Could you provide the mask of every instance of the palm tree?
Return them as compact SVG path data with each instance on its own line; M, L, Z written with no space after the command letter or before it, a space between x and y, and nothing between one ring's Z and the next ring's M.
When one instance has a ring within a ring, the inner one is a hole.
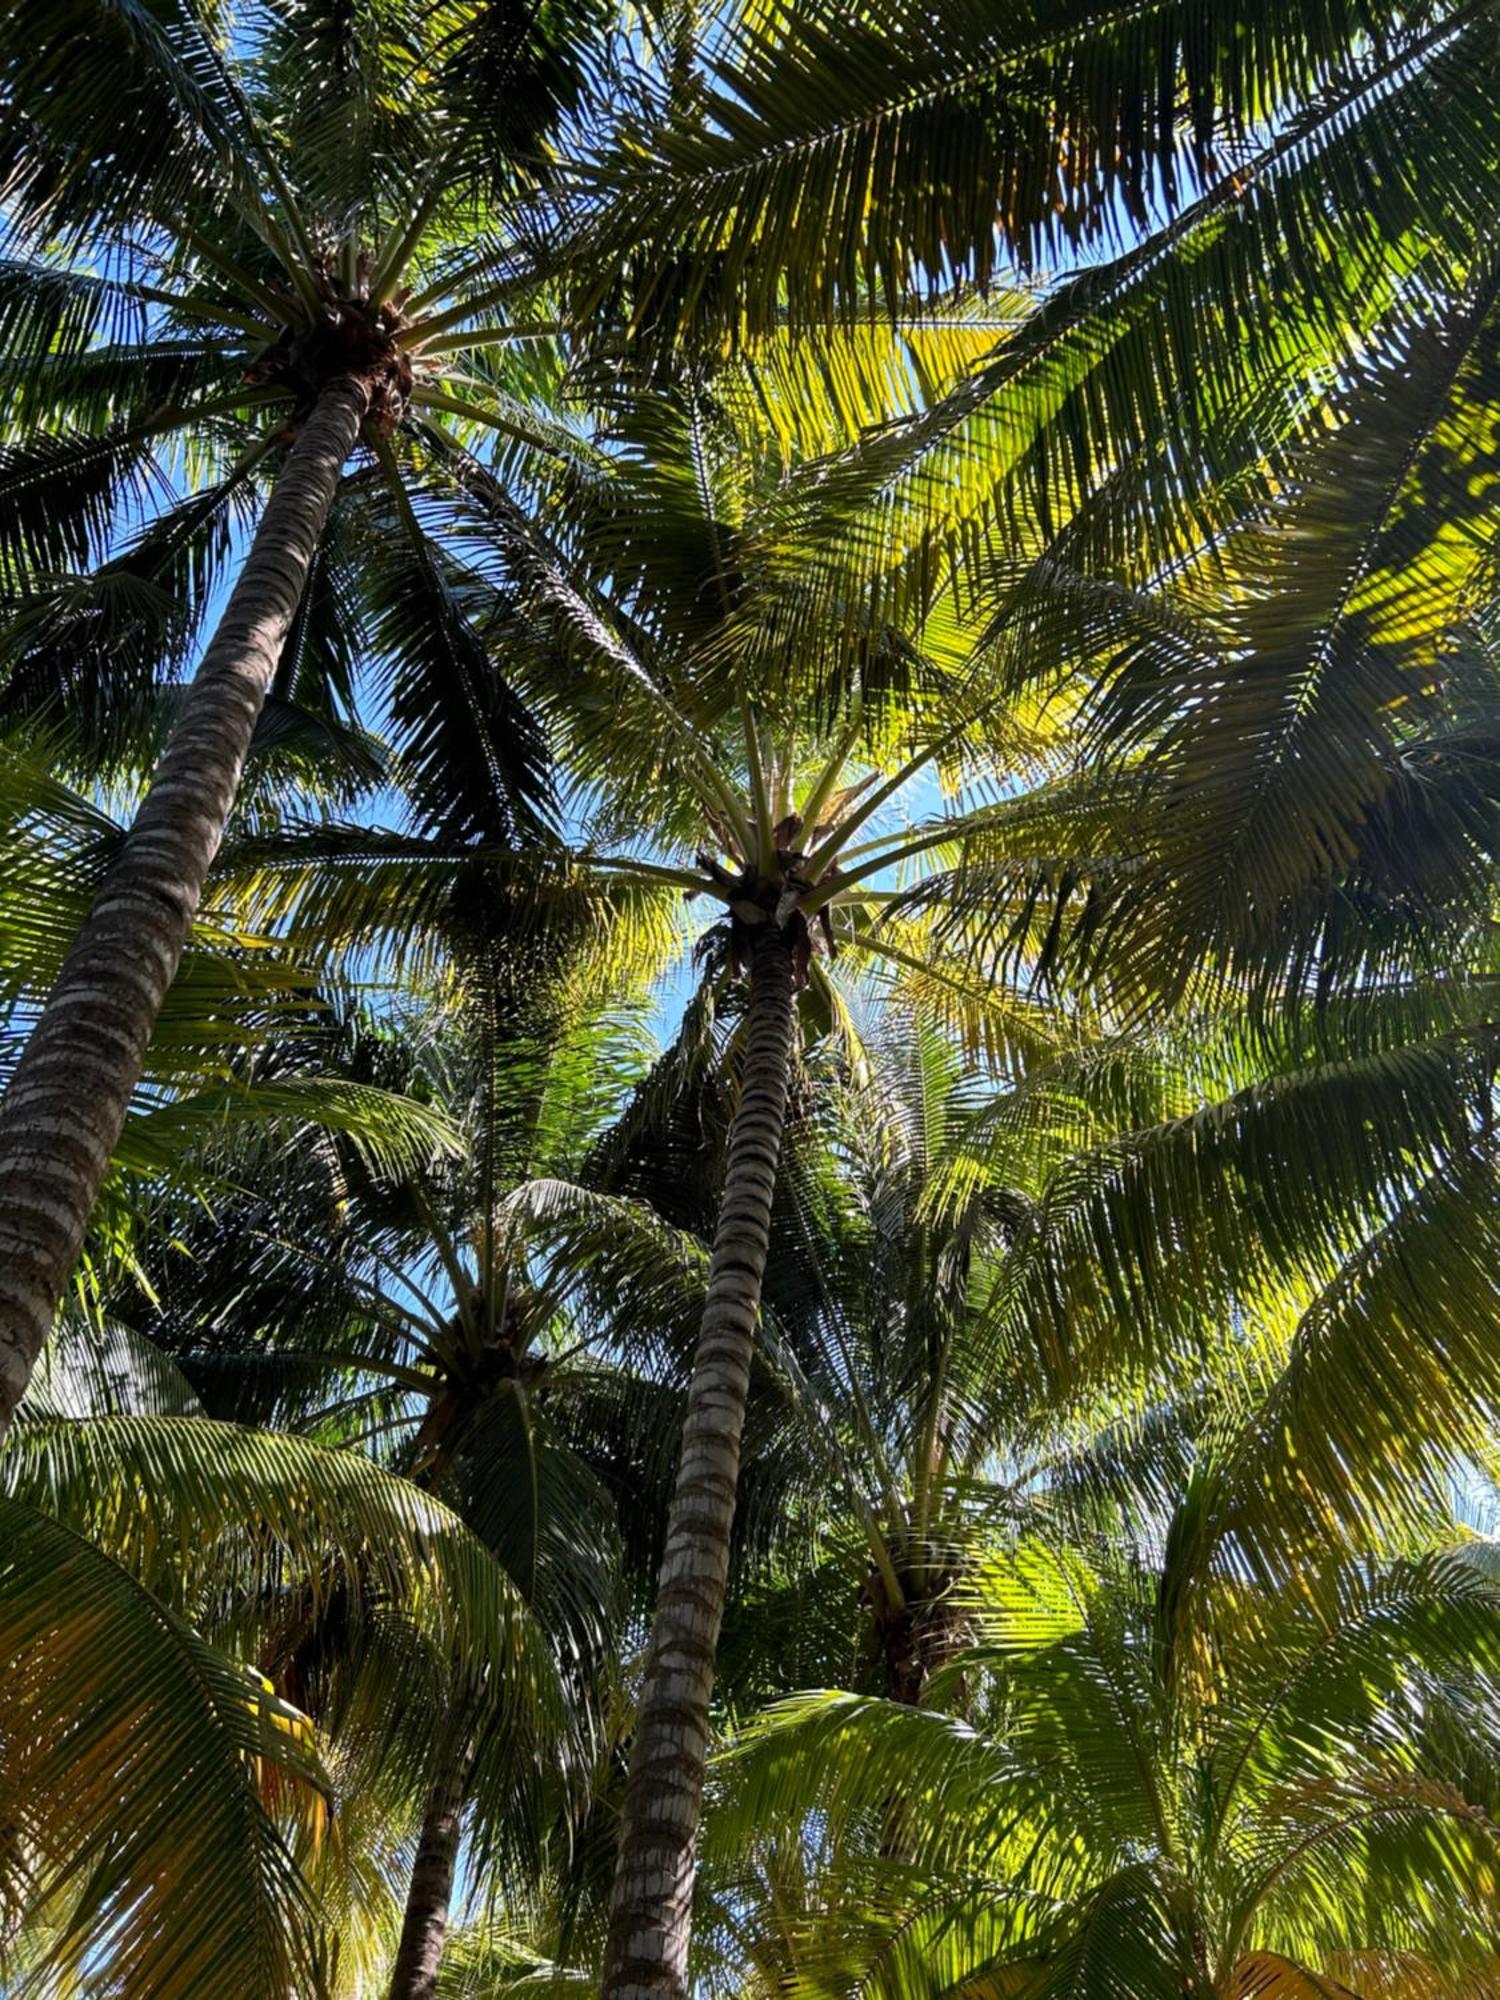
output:
M509 672L548 705L559 758L578 778L589 819L586 844L553 870L554 894L706 898L725 912L712 946L721 964L748 972L725 1172L676 1501L626 1812L612 1979L636 1927L659 1955L671 1937L667 1985L681 1977L692 1844L738 1475L739 1442L794 1045L795 994L823 1027L848 1017L821 959L830 950L952 999L974 989L956 956L945 969L933 960L931 916L899 917L894 873L1009 823L1016 801L890 823L937 775L956 786L1000 757L1015 784L1046 775L1067 720L997 686L996 667L1083 649L1118 631L1135 608L1044 565L1014 583L1004 616L970 620L935 583L925 620L904 631L863 599L861 568L809 547L800 566L780 530L801 444L846 432L847 405L827 389L799 409L785 395L799 364L773 362L633 391L621 370L580 375L578 392L599 425L596 451L533 518L496 474L455 462L454 538L491 592L497 556L514 611L504 624ZM301 931L369 940L410 934L463 869L478 865L519 881L515 862L484 843L464 846L328 826L294 842L248 848L250 909ZM1050 851L1007 907L1040 944L1051 918ZM661 1663L669 1654L688 1663L680 1685ZM886 339L886 367L909 350Z
M1198 1437L1210 1441L1174 1531L1172 1590L1161 1616L1191 1623L1206 1584L1226 1569L1270 1595L1296 1590L1340 1540L1350 1562L1369 1535L1423 1534L1446 1515L1451 1480L1489 1450L1494 1170L1484 1160L1443 1162L1485 1093L1485 1056L1461 1025L1486 1014L1488 988L1411 983L1328 1017L1314 1008L1275 1024L1226 1007L1172 1026L1110 1031L1082 1010L1009 1002L1009 1076L954 1099L955 1056L929 1033L859 1041L858 1062L833 1087L849 1116L809 1113L806 1091L778 1188L757 1366L774 1395L751 1414L753 1507L776 1522L775 1541L741 1562L718 1667L731 1708L816 1679L974 1711L974 1676L952 1658L976 1629L972 1594L1017 1532L1119 1534L1162 1534ZM659 1159L646 1144L625 1182L691 1221L707 1199L694 1137L713 1105L705 1095ZM698 1894L708 1960L744 1917L739 1821ZM580 1195L565 1261L596 1260L605 1283L621 1210ZM1250 1392L1254 1410L1225 1436L1224 1415ZM901 1785L889 1766L884 1820ZM1430 1176L1411 1148L1435 1148ZM873 1678L857 1661L874 1638Z
M991 1560L965 1600L981 1644L954 1665L969 1687L969 1720L849 1695L803 1696L770 1712L726 1755L709 1840L709 1873L721 1852L736 1856L741 1991L1004 1994L1023 2000L1102 1990L1140 2000L1483 1989L1493 1970L1497 1779L1495 1716L1497 1601L1487 1553L1458 1545L1408 1557L1324 1558L1294 1589L1268 1590L1225 1563L1183 1610L1174 1557L1192 1538L1192 1480L1138 1542L1120 1528L1082 1540L1025 1534ZM905 1846L899 1860L880 1851L891 1796L902 1798ZM747 1854L764 1870L758 1923L748 1917Z
M1414 843L1443 876L1427 892L1469 891L1496 851L1480 777L1483 730L1442 742L1441 688L1468 649L1492 515L1474 458L1494 395L1494 225L1500 206L1494 6L1250 8L1101 6L1011 22L959 0L914 31L901 9L856 17L821 6L748 11L706 55L695 91L664 63L662 89L618 158L624 189L597 220L581 282L596 296L623 277L641 335L696 339L705 328L773 342L786 326L879 312L914 330L957 302L990 339L955 388L912 395L887 378L884 416L854 450L831 451L788 532L854 533L891 603L921 588L938 548L981 595L1039 551L1169 600L1190 625L1175 670L1157 652L1097 678L1088 749L1113 769L1147 745L1161 764L1167 812L1110 925L1090 924L1097 963L1121 948L1156 990L1179 991L1208 947L1247 970L1282 947L1331 982L1338 957L1389 947L1403 912L1418 911L1400 850ZM1394 892L1361 909L1376 864L1391 869ZM1100 854L1121 853L1118 815L1098 832ZM1453 802L1430 809L1438 774Z
M1014 1380L995 1364L1000 1353L987 1307L1009 1253L1035 1220L1030 1194L997 1175L975 1172L958 1181L964 1131L992 1094L942 1028L907 1006L890 1006L838 1078L826 1079L794 1133L775 1222L782 1251L767 1278L765 1364L781 1392L780 1422L755 1442L759 1478L778 1457L785 1461L779 1500L801 1529L783 1535L727 1635L730 1696L763 1701L767 1687L807 1685L809 1677L876 1689L893 1701L922 1704L935 1675L964 1644L963 1586L987 1548L1025 1516L1044 1409L1005 1403ZM1042 1066L1045 1045L1072 1043L1077 1033L1060 1009L1016 1006L1013 1027L1026 1033L1030 1071Z
M423 875L430 948L444 960L423 1013L412 995L354 1035L348 1056L363 1083L371 1073L454 1108L464 1137L462 1152L386 1174L314 1144L226 1189L209 1223L175 1216L165 1233L176 1248L150 1256L150 1295L129 1307L134 1324L174 1355L215 1411L365 1445L421 1493L440 1496L481 1536L551 1640L569 1699L570 1739L545 1786L527 1760L534 1746L488 1725L484 1704L461 1696L431 1722L431 1742L407 1719L422 1805L388 1987L393 2000L429 2000L436 1987L465 1827L476 1877L511 1869L553 1815L567 1836L603 1741L619 1583L613 1504L590 1462L600 1451L591 1412L617 1392L576 1310L574 1285L543 1281L525 1207L510 1198L518 1180L572 1170L580 1148L628 1084L634 1040L616 1025L620 973L642 949L626 923L617 942L599 921L603 903L511 886L470 849L455 863L439 846L396 835L410 859L401 930L408 983L413 973L410 874ZM346 1680L362 1675L363 1633L325 1599L306 1603L260 1666L319 1721L347 1712ZM336 958L339 932L325 903L323 944ZM303 844L291 843L290 859L304 875L316 868ZM368 969L371 931L359 922L353 940ZM305 883L298 899L304 935L314 898Z
M1120 1339L1170 1292L1185 1320L1182 1216L1199 1257L1213 1227L1218 1306L1239 1309L1250 1267L1317 1271L1279 1402L1341 1513L1391 1502L1424 1447L1474 1446L1492 1417L1493 1308L1483 1273L1493 1195L1485 1003L1495 845L1489 504L1475 458L1494 393L1495 15L1482 1L1422 12L1287 10L1094 9L1025 30L956 12L950 36L790 8L740 23L702 91L666 93L635 139L636 196L594 242L629 255L638 327L681 335L710 321L769 338L784 321L884 305L910 323L969 278L990 301L994 346L966 382L826 462L787 514L789 538L813 525L875 550L886 606L923 587L935 545L962 558L970 590L997 594L1037 549L1128 585L1149 582L1170 642L1094 662L1078 722L1085 774L994 843L968 842L961 872L924 886L1006 969L1007 923L1042 851L1070 855L1047 955L1145 1001L1207 1005L1202 973L1294 1014L1269 1034L1271 1078L1247 1068L1178 1129L1154 1115L1098 1152L1099 1185L1057 1189L1049 1215L1070 1238L1061 1292L1044 1251L1006 1324L1076 1335L1058 1301L1086 1299L1083 1326ZM1308 1003L1374 977L1386 988L1341 1048L1342 1022L1314 1027ZM1294 1123L1319 1166L1299 1224L1281 1190ZM1440 1284L1465 1352L1450 1370L1429 1302ZM1084 164L1042 205L1029 174L1065 157ZM1248 1238L1223 1200L1252 1185L1262 1227ZM1124 109L1125 147L1099 138ZM1364 1092L1371 1123L1344 1122Z
M1090 644L1120 613L1050 572L1016 587L1008 616L969 624L941 598L909 636L866 605L857 566L830 584L822 550L808 549L800 569L779 538L788 443L767 412L767 377L726 372L711 385L692 382L606 402L608 452L599 473L583 475L552 516L529 524L496 481L469 472L464 490L525 591L534 631L567 659L576 680L556 723L560 757L607 788L582 865L603 878L676 887L722 906L721 949L748 977L737 1093L677 1482L640 1702L605 1978L607 1993L681 1993L716 1637L723 1607L745 1406L796 1033L795 995L804 988L821 1010L840 1006L816 956L824 948L900 969L928 964L930 930L886 916L893 870L991 827L997 808L945 813L891 830L888 814L938 769L954 778L1001 755L1015 782L1041 773L1063 725L994 687L997 667L1068 632L1072 645ZM604 850L646 830L664 861ZM1039 936L1047 921L1033 893L1030 912Z
M206 601L236 518L268 470L276 474L237 578L144 800L12 1077L0 1119L0 1430L18 1404L67 1279L232 806L256 725L292 634L288 686L304 663L303 637L327 633L328 606L316 604L318 558L345 466L362 441L384 496L392 553L380 576L386 617L424 635L414 669L394 690L419 769L433 712L463 714L471 748L494 768L496 809L512 832L547 804L539 734L467 633L391 448L403 425L455 426L454 449L479 434L552 447L505 388L529 378L504 358L528 330L489 321L517 289L516 217L550 172L548 135L581 97L586 22L498 9L437 19L383 4L367 23L318 5L274 11L225 51L215 24L189 0L144 23L86 3L64 12L12 0L3 23L8 260L0 283L9 430L0 487L5 589L17 614L9 648L35 685L38 659L95 660L122 621L149 670L164 592ZM85 587L59 588L56 575L107 539L123 500L159 474L163 454L185 451L212 479Z

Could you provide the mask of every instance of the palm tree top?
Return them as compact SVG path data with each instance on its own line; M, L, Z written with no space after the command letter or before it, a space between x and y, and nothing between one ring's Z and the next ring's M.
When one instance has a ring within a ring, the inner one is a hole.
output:
M366 382L372 441L419 414L428 426L460 420L462 436L530 437L521 408L528 361L507 376L505 351L545 341L549 323L525 309L525 204L550 175L550 131L581 102L596 16L462 6L418 12L383 4L359 18L311 4L256 10L233 31L187 0L148 20L85 4L60 15L19 2L8 9L0 150L6 161L8 259L0 275L12 465L3 490L10 561L43 572L76 560L106 524L106 496L158 440L195 425L200 439L229 441L247 471L307 413L321 386L346 374ZM44 433L86 432L35 498ZM93 474L85 497L67 492L83 465Z

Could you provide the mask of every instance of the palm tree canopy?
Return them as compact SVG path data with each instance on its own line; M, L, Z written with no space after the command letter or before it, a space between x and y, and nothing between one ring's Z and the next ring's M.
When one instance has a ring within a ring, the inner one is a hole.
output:
M943 0L609 8L600 1L0 0L0 1070L17 1062L192 697L182 683L235 578L291 548L262 532L316 453L322 484L215 823L175 944L187 950L95 1163L109 1173L72 1290L0 1456L0 1951L18 1993L422 2000L539 1992L680 1993L706 1994L952 2000L1483 2000L1500 1978L1495 1276L1496 414L1500 1ZM28 1141L41 1213L70 1143L66 1047ZM159 946L144 901L115 939L121 991ZM400 1984L410 1918L429 1925L420 1988Z
M805 1696L771 1711L726 1754L709 1841L738 1858L742 1897L754 1897L759 1922L733 1918L719 1942L749 1953L742 1975L750 1991L1059 1994L1089 1986L1133 1996L1359 1991L1385 1962L1459 1991L1467 1970L1482 1983L1493 1962L1484 1905L1494 1843L1494 1596L1486 1562L1462 1549L1356 1564L1325 1563L1294 1591L1266 1592L1222 1570L1169 1635L1162 1627L1191 1486L1148 1544L1133 1546L1116 1523L1108 1542L1023 1534L970 1586L966 1606L982 1641L948 1673L965 1719L849 1696ZM900 1854L889 1852L891 1800L900 1797Z

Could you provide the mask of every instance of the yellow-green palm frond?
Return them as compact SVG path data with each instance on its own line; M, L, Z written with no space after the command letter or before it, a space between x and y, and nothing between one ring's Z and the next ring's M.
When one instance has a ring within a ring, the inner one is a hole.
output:
M202 1994L227 1979L245 1995L277 2000L291 1990L317 1993L321 1984L319 1913L294 1863L274 1802L324 1786L310 1725L258 1676L230 1663L126 1570L68 1526L7 1495L3 1501L5 1553L0 1562L0 1615L10 1667L0 1698L7 1894L13 1913L38 1926L36 1972L83 1963L97 1967L95 1991L123 1996Z
M399 1609L458 1685L472 1686L498 1715L544 1731L556 1724L558 1691L547 1651L518 1591L488 1549L450 1509L356 1451L333 1449L294 1435L255 1431L199 1417L94 1417L74 1422L42 1418L20 1424L0 1466L8 1492L94 1541L148 1587L191 1614L217 1607L252 1633L264 1611L262 1592L318 1602L333 1591Z

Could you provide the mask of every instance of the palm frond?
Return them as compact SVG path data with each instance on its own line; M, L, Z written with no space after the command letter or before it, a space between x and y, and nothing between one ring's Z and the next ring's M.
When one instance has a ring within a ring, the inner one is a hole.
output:
M81 1952L101 1967L101 1993L189 1995L227 1977L244 1993L270 2000L294 1988L319 1990L318 1916L282 1834L263 1802L257 1774L277 1767L294 1786L322 1785L307 1722L254 1675L231 1664L90 1541L8 1495L3 1499L5 1554L0 1563L0 1616L12 1665L0 1697L10 1882L10 1892L56 1928L47 1957L65 1966Z
M8 1491L109 1552L145 1586L182 1605L225 1590L253 1595L267 1585L311 1591L314 1602L333 1589L399 1606L461 1683L481 1692L493 1713L529 1727L549 1726L558 1693L544 1647L514 1586L481 1542L450 1510L357 1452L333 1450L298 1437L246 1430L201 1418L109 1417L71 1423L35 1421L18 1430L0 1466Z

